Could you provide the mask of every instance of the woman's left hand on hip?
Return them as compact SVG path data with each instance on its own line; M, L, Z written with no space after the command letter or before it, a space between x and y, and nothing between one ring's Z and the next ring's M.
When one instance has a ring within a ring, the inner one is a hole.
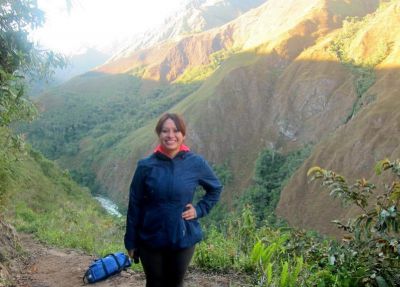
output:
M185 210L182 214L182 218L185 220L191 220L196 218L197 216L196 210L193 205L189 203L189 204L186 205L186 209Z

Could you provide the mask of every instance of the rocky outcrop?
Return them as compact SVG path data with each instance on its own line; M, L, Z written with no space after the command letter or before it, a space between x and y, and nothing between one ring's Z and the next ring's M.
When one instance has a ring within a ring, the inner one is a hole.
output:
M17 251L20 245L18 236L14 228L9 224L0 219L0 286L14 286L13 277L9 267L10 261L18 254Z

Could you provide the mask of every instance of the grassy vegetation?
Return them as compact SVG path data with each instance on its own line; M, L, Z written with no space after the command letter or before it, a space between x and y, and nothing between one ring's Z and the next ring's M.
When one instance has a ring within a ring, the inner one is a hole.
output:
M369 94L367 92L370 87L376 82L376 76L374 67L383 61L389 54L392 47L392 43L388 43L383 40L378 39L380 42L375 45L375 48L372 53L366 57L353 55L352 47L356 41L359 35L363 33L371 24L372 14L370 14L362 18L355 17L349 18L343 23L343 27L340 32L331 43L330 50L347 69L352 73L355 90L357 97L349 114L345 120L346 123L354 117L362 108L375 100L375 95ZM375 14L385 9L389 5L382 5Z
M332 0L334 1L327 1L327 3L329 10L333 13L337 15L341 15L344 17L354 15L365 15L368 10L367 6L369 5L365 5L364 0L342 1L338 1ZM375 7L375 9L378 4L377 2ZM374 4L370 3L371 6ZM369 8L370 9L372 9L372 7Z
M212 77L208 78L199 88L187 97L174 106L172 110L173 112L182 113L186 112L192 107L196 107L196 109L190 110L191 114L190 121L197 121L197 115L201 113L201 109L198 109L198 104L205 101L214 94L214 92L217 86L224 78L228 74L237 68L246 66L255 63L259 58L254 52L250 51L248 52L243 52L234 54L221 64L221 66L213 73Z
M212 75L215 71L215 70L221 66L222 62L235 53L235 50L231 49L229 50L221 50L211 54L209 57L210 58L210 62L208 65L198 66L186 69L183 74L176 79L174 83L180 84L180 83L184 84L203 81Z
M102 255L120 250L124 250L123 245L124 220L115 218L107 215L99 203L92 198L88 189L81 188L73 181L68 173L58 168L53 162L46 159L39 153L30 149L28 154L24 156L19 156L19 160L12 162L9 166L12 170L12 174L8 175L7 192L2 198L8 198L2 201L1 214L21 232L32 233L41 241L57 246L76 248L86 251L92 254Z
M284 155L273 150L267 149L261 152L256 162L254 174L253 184L244 192L242 197L237 200L236 207L239 211L240 210L247 206L251 206L256 220L257 226L264 224L267 219L271 224L276 221L274 211L279 200L281 191L291 176L310 154L312 149L311 145L307 145L307 146Z

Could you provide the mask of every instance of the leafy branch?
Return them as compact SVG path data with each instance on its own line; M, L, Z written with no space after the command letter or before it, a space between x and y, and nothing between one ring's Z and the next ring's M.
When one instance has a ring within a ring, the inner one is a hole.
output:
M349 243L347 248L353 250L353 254L355 254L361 265L369 270L369 276L363 278L362 281L365 286L396 286L400 279L399 275L400 267L400 215L398 211L400 203L400 161L398 160L392 162L386 159L377 163L375 167L376 174L380 175L382 171L391 170L396 178L392 183L384 185L384 190L380 192L376 192L376 186L365 179L358 180L352 185L348 185L344 177L332 171L324 169L320 167L311 167L306 175L313 180L317 179L322 181L322 185L327 187L330 191L330 195L336 197L341 198L347 204L351 203L361 208L363 212L346 224L336 220L334 222L337 226L350 234L345 236L344 240ZM350 254L348 251L341 256ZM375 194L375 198L370 197Z

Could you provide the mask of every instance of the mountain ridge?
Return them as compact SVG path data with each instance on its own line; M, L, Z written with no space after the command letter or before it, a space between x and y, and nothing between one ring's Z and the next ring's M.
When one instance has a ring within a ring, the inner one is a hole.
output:
M135 36L124 48L110 59L106 64L117 60L121 58L125 58L138 50L146 49L163 42L167 42L180 37L183 37L188 34L193 34L205 31L211 28L219 26L226 23L252 8L254 8L261 4L265 0L253 0L244 2L232 0L214 0L216 1L203 0L195 1L191 0L186 2L182 8L169 17L165 19L163 25L159 27Z

